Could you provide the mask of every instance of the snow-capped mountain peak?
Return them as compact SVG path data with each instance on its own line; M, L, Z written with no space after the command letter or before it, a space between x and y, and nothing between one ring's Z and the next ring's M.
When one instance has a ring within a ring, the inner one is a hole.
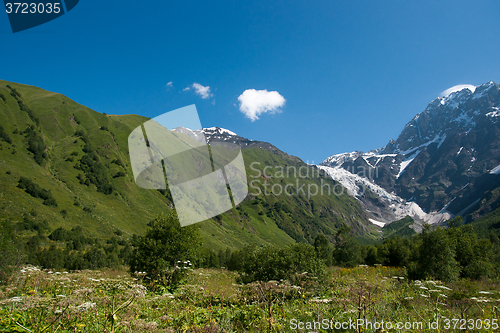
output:
M468 89L473 93L475 92L476 86L468 84L463 84L461 85L457 85L450 88L442 92L439 96L444 98L448 96L452 93L463 90L464 89Z
M237 134L227 129L222 128L218 127L212 127L208 128L204 128L203 130L204 132L210 134L208 135L212 135L219 134L217 135L228 134L233 136L237 136Z
M332 155L320 163L330 175L349 189L349 193L358 198L365 207L371 207L368 211L375 221L384 221L369 211L377 210L382 216L388 212L385 207L381 214L382 201L392 205L395 199L392 195L422 208L426 215L422 215L418 210L410 210L423 219L432 222L441 221L446 211L462 215L473 211L487 191L491 191L500 185L500 179L490 178L500 175L500 152L500 86L492 81L478 86L468 85L460 85L447 89L438 97L429 103L425 110L414 116L403 129L397 140L390 140L385 147L373 150L368 153L356 152ZM373 204L373 196L358 195L360 183L379 199Z

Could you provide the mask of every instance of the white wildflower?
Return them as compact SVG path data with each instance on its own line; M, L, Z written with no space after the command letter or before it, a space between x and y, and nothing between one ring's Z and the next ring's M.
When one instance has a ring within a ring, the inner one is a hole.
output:
M95 307L96 307L96 303L90 302L86 302L76 307L76 310L80 312L85 312Z
M21 297L13 297L9 299L8 298L7 302L20 302L24 299Z
M138 284L136 284L132 286L131 290L127 291L130 296L139 297L144 297L147 291L147 288L142 285Z
M441 286L441 285L436 287L444 289L446 290L450 290L451 292L452 289L445 286Z
M332 301L329 299L312 299L311 302L318 303L328 303Z

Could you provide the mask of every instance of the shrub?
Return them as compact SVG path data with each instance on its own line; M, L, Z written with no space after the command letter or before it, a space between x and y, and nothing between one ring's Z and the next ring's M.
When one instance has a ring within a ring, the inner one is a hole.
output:
M86 154L82 156L79 163L76 167L84 172L86 177L85 182L83 179L83 175L79 174L78 177L81 183L88 185L93 184L96 186L98 192L106 194L110 194L113 192L113 188L105 166L101 164L98 156L93 150L88 137L83 135L82 139L85 143L83 150Z
M111 163L113 163L119 166L125 167L124 166L123 162L119 159L113 159Z
M61 227L59 227L50 234L48 238L54 241L66 241L69 239L68 235L68 231Z
M381 263L388 266L407 266L409 263L411 251L410 246L410 240L396 236L391 238L384 240L383 244L379 247L378 251L378 256Z
M79 124L81 123L78 117L74 114L73 113L73 118L76 123Z
M335 236L335 248L333 252L333 257L338 265L349 267L353 267L361 263L362 263L361 252L360 246L350 233L351 228L344 224L337 232Z
M76 133L74 135L79 137L83 137L85 134L85 132L81 129L74 132Z
M43 138L37 135L34 129L34 126L29 126L25 131L26 136L28 139L28 149L34 156L35 161L40 165L44 162L42 161L47 158L46 149Z
M47 190L42 188L37 184L33 182L28 178L24 177L20 177L17 187L23 189L27 193L36 198L40 198L44 200L43 204L49 206L57 206L57 202L53 197L51 192Z
M240 270L240 282L247 283L255 281L287 280L294 281L297 276L305 273L312 278L317 278L320 282L325 276L326 266L323 260L317 257L314 247L308 244L301 243L297 243L283 248L279 248L271 246L266 246L259 248L248 248L235 252L232 256L228 265L229 268ZM240 261L236 268L235 261Z
M494 269L494 244L488 239L478 239L478 238L471 225L462 225L462 219L456 218L450 222L451 227L447 228L447 232L455 246L455 257L461 269L460 277L464 278L477 279L481 277L488 277L493 275Z
M107 258L105 251L103 249L96 246L93 246L89 251L85 253L84 258L88 263L88 268L92 269L96 269L102 267L104 267L108 265Z
M19 242L16 241L17 238L12 224L10 221L5 220L1 220L0 223L0 284L4 284L8 282L11 276L11 275L18 265L22 263L23 257L22 248Z
M14 88L13 88L9 85L5 86L11 90L11 95L17 99L21 98L23 96Z
M323 260L327 266L331 266L333 257L332 259L333 252L332 245L329 240L328 240L324 234L318 234L315 239L314 242L314 246L316 253L317 257Z
M460 267L455 258L455 245L445 230L441 228L431 231L428 227L424 227L421 237L422 239L422 243L420 247L418 265L417 277L424 279L427 278L432 278L444 281L454 281L459 277L460 271Z
M6 142L10 144L12 144L12 141L8 134L5 132L3 127L1 125L0 128L0 139L1 139Z
M99 158L97 154L93 153L86 154L81 158L79 163L78 168L84 172L86 177L86 185L88 181L96 186L98 192L106 194L111 194L113 190L112 186L109 179L106 168L100 163Z
M156 289L163 287L173 289L180 283L186 271L180 264L194 258L199 250L201 243L201 239L197 225L193 225L185 227L181 227L175 213L172 212L166 215L162 214L158 216L149 224L149 228L144 236L138 238L137 242L130 259L130 271L133 273L137 271L147 272L144 281L149 283L151 288Z
M20 98L21 98L21 96L14 88L13 91L12 90L11 95L15 98L16 98L19 108L23 111L27 112L28 115L31 120L37 125L39 125L39 120L35 115L33 111L26 105L23 102Z
M20 231L23 230L33 231L37 231L40 233L41 231L48 230L49 226L47 220L44 220L40 222L35 220L34 218L30 218L26 216L24 216L23 220L17 224L16 228Z

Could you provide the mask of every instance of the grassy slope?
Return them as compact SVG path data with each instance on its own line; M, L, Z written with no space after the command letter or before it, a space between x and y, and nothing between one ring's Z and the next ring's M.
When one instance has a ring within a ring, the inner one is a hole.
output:
M383 232L384 238L389 238L395 236L405 237L409 237L416 233L410 226L415 222L409 215L404 218L386 225L383 228Z
M481 237L485 237L485 238L489 237L491 232L498 237L500 236L500 206L490 213L476 220L471 223L477 234Z
M33 209L37 212L39 218L48 220L51 228L63 227L68 228L80 225L90 234L104 238L117 228L129 234L143 232L147 223L158 214L169 210L170 201L158 191L141 189L134 183L128 155L128 134L148 118L136 115L111 116L96 112L76 103L63 95L46 91L35 87L0 81L0 94L5 96L6 102L0 99L0 124L12 139L12 145L0 140L0 217L19 220ZM256 199L250 196L236 209L199 224L206 244L212 248L238 248L247 244L273 244L281 246L297 241L311 241L319 231L330 235L344 221L351 225L356 234L375 234L366 224L366 219L362 210L355 200L347 196L315 196L310 199L302 195L286 196L261 195ZM115 189L110 196L97 192L94 185L81 185L76 175L83 172L75 168L83 154L84 141L74 135L76 130L83 130L87 133L100 161L104 165ZM21 95L20 100L32 110L39 121L36 131L44 140L47 147L48 159L40 166L34 161L33 154L27 150L27 139L21 133L30 125L34 124L26 112L21 110L7 85L17 90ZM259 161L261 169L266 165L293 165L297 168L305 164L283 153L272 153L263 149L251 148L243 151L248 171L252 162ZM20 176L28 177L43 188L50 190L58 203L58 207L43 206L41 199L36 199L16 187ZM259 184L295 184L297 179L293 177L264 179L260 177ZM310 179L299 179L300 184L319 184L320 179L315 176ZM125 177L111 178L120 171L125 172ZM123 161L123 167L116 164L113 160ZM254 179L250 170L249 181ZM103 125L109 130L100 130ZM335 185L331 179L325 181ZM17 129L20 134L12 134ZM73 157L73 162L67 159Z

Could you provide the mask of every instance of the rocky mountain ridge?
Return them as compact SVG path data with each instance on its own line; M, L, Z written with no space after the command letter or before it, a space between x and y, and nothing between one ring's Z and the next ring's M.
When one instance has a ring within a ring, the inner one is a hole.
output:
M498 189L500 182L498 175L493 171L500 163L500 86L491 81L476 87L467 86L435 99L424 110L408 122L397 139L391 141L384 147L365 153L359 151L333 155L324 160L321 164L333 178L347 186L348 183L362 185L368 183L369 196L354 193L372 215L373 219L379 218L386 223L400 216L389 196L397 196L396 200L420 207L426 215L419 214L417 209L412 216L433 223L442 222L446 216L465 215L473 219L488 213L500 203ZM381 189L386 192L380 196ZM374 190L375 185L381 187Z

